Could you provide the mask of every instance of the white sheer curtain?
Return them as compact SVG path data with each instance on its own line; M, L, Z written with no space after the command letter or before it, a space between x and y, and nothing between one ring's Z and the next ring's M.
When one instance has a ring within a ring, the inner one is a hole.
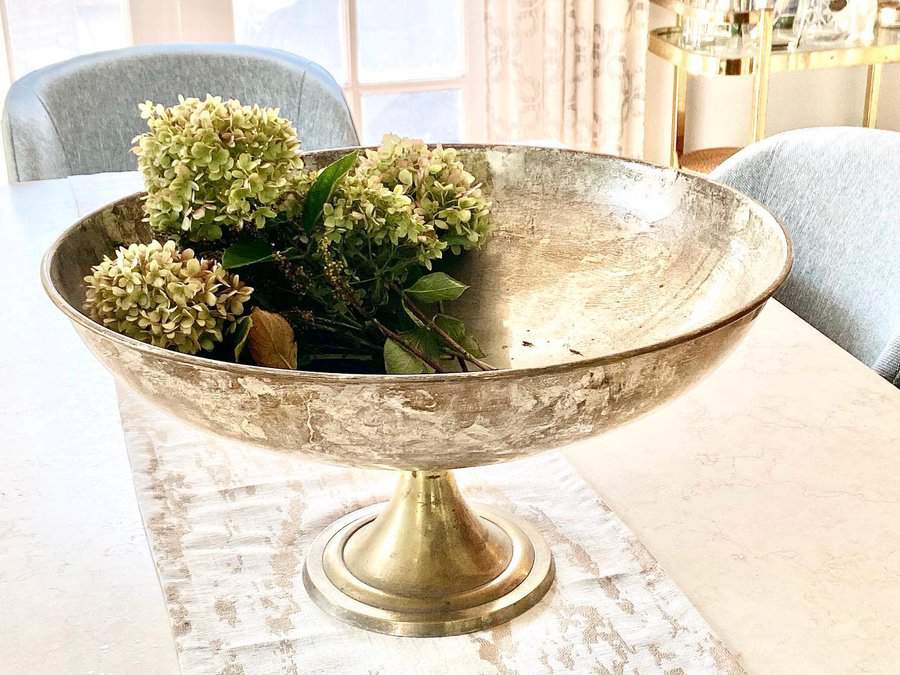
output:
M643 150L644 109L649 0L489 0L485 8L487 133L493 141L552 140L576 148L639 157Z

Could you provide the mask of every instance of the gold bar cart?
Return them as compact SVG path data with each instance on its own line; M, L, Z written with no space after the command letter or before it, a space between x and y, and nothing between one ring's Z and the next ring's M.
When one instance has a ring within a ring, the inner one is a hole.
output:
M900 62L900 29L878 28L874 40L865 44L840 42L824 47L820 45L808 47L773 49L773 12L771 8L742 12L735 11L721 12L693 8L683 0L652 0L653 4L676 13L676 25L652 30L649 36L649 51L674 66L669 163L674 168L682 167L688 76L730 76L753 75L754 83L751 140L756 142L765 136L769 73L866 65L868 69L863 120L863 126L876 127L878 99L883 64ZM687 15L705 22L738 25L759 25L756 49L739 52L713 47L690 48L686 46L682 24Z

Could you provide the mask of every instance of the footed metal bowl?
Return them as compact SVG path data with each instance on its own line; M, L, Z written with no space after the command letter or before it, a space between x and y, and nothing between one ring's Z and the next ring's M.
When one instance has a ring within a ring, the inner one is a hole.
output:
M452 274L472 286L452 308L476 334L496 371L425 375L340 374L281 370L228 363L163 350L112 332L82 314L84 274L119 244L152 239L136 194L85 217L66 231L45 255L41 278L52 301L68 316L86 345L115 376L159 407L208 431L252 444L350 466L403 471L391 504L346 515L321 534L305 558L305 584L315 601L330 613L364 628L401 635L448 635L476 630L508 620L537 602L553 581L553 564L548 547L530 525L490 510L469 507L458 492L450 470L512 460L602 433L675 397L712 369L739 340L766 301L784 280L791 266L791 242L774 218L748 197L697 176L610 156L519 146L457 146L470 170L483 181L494 204L495 233L484 249L450 262ZM323 166L342 151L324 151L305 155L308 166Z

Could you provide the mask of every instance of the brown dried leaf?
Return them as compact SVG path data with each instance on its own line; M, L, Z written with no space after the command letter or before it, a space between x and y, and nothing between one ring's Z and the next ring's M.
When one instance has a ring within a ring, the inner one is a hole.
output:
M247 339L247 346L254 362L258 365L267 367L287 369L297 369L297 345L292 327L286 319L279 314L265 311L255 307L250 315L252 322Z

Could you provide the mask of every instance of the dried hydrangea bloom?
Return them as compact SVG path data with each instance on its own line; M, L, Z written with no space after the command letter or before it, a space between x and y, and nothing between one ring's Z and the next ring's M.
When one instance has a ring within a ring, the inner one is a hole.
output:
M490 230L489 214L491 205L470 172L466 171L455 149L439 146L429 149L423 141L386 135L378 150L367 150L354 169L338 186L324 210L324 239L343 243L346 250L348 237L366 238L378 246L388 242L393 246L413 244L415 260L430 270L432 260L441 258L444 250L451 248L454 253L479 247Z
M246 106L235 100L222 101L220 97L207 96L205 100L180 97L177 105L167 108L149 101L139 106L150 130L134 139L139 168L143 175L147 192L145 207L151 225L155 231L196 241L213 241L219 239L225 230L239 231L248 225L259 229L278 216L280 198L304 167L299 152L300 145L296 131L289 121L279 116L276 109Z
M86 283L85 311L96 321L111 329L140 341L190 354L212 350L223 338L223 329L241 315L253 289L242 283L237 275L232 275L216 262L196 258L192 249L179 250L174 240L163 244L155 240L148 244L134 244L118 248L114 258L106 257L84 279Z

